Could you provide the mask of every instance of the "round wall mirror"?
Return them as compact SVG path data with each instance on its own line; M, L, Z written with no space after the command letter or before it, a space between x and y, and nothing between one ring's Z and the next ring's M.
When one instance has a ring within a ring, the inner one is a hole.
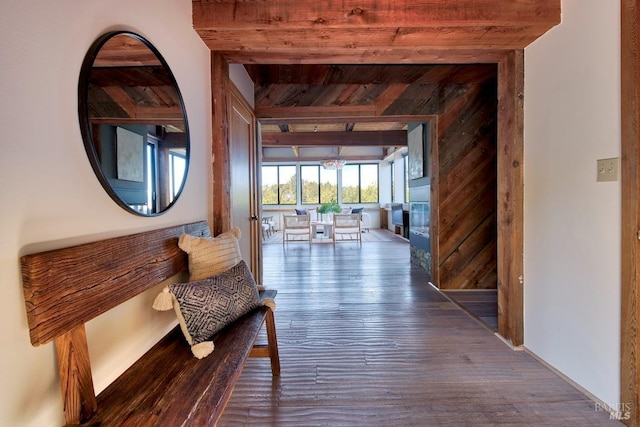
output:
M159 215L171 207L179 197L186 179L189 161L189 139L187 119L183 101L175 79L166 62L152 44L139 35L129 32L112 32L102 36L94 42L84 59L79 80L79 116L84 146L93 169L108 194L124 209L137 215L148 216Z

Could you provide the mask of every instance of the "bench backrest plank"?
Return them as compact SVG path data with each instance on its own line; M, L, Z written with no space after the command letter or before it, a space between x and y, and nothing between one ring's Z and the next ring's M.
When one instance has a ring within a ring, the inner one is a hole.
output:
M33 346L40 345L75 329L90 320L188 268L187 256L177 245L178 237L185 233L197 236L210 236L207 221L176 226L84 244L72 247L22 256L21 261L24 294L31 339Z

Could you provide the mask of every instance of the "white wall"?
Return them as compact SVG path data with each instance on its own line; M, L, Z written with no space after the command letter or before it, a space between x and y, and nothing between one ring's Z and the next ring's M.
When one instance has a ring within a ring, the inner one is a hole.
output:
M610 0L562 0L562 23L525 50L525 346L604 402L615 404L619 400L620 354L620 182L596 182L596 159L620 156L620 4Z
M251 107L255 107L254 82L252 81L243 65L239 64L229 64L229 70L230 78L234 84L238 89L248 103Z
M2 130L0 164L0 212L0 285L2 337L0 362L0 426L59 426L63 424L62 410L53 343L34 348L30 345L19 267L19 255L138 231L209 218L210 134L211 107L208 50L191 27L191 0L164 1L161 8L155 0L53 1L24 0L5 3L0 17L0 55L2 59L0 83L0 121ZM101 33L117 29L129 29L147 37L159 50L172 68L185 102L190 128L192 155L186 186L178 203L166 214L153 218L141 218L126 212L115 204L101 187L90 166L82 144L77 115L77 89L80 67L87 48ZM98 391L161 336L174 322L172 316L155 312L150 308L155 292L151 291L90 322L87 327L96 387Z

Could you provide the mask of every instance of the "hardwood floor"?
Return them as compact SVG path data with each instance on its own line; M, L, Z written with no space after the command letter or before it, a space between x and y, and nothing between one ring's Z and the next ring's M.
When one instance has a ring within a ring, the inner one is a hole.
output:
M608 413L595 411L595 404L525 352L512 350L486 328L429 285L425 271L410 265L408 243L390 234L390 241L364 242L361 248L356 244L324 245L291 244L284 248L280 244L264 245L264 284L279 291L275 313L282 370L281 378L272 378L268 360L249 359L218 427L264 426L293 427L347 426L388 427L457 426L597 426L622 424L609 420Z
M497 294L497 289L480 289L476 290L447 290L442 292L463 309L483 323L494 332L498 330L497 311L498 313Z

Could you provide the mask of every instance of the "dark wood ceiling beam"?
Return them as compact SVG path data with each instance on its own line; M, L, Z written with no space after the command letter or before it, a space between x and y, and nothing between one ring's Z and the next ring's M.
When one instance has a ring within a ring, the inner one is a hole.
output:
M286 133L278 132L274 132L262 133L262 143L263 147L286 147L295 146L299 147L310 146L346 146L353 147L358 146L362 147L367 146L407 146L407 136L406 131L400 130L393 131L342 132L290 132Z
M175 117L167 117L151 115L147 117L137 117L133 118L125 117L90 117L90 123L95 124L122 125L126 124L129 125L158 125L173 126L184 130L184 121L181 117L177 118Z
M268 118L290 118L301 117L306 118L339 117L350 116L354 117L359 116L375 116L376 110L375 105L348 105L338 106L333 105L329 106L311 106L289 107L262 107L256 106L255 111L257 119Z
M296 162L319 162L326 159L332 156L319 156L297 157L296 158L290 157L268 157L263 154L262 161L264 163L282 163L289 162L287 163ZM385 156L383 155L378 156L374 155L370 155L366 156L342 156L343 159L346 160L347 164L352 163L375 162L383 160Z
M275 124L282 123L284 119L289 125L298 124L328 124L343 123L345 124L353 122L361 123L408 122L426 122L432 120L436 120L438 116L430 115L412 115L364 116L351 116L325 117L303 116L302 115L290 116L284 115L277 118L258 117L259 121L263 124ZM287 110L297 109L301 107L292 107ZM287 109L282 110L286 113Z
M158 123L177 122L182 122L184 121L181 107L150 107L130 106L130 104L125 112L131 117L119 117L116 115L103 114L90 116L91 121L100 120L117 121L132 120L136 120L147 123L152 123L155 119Z

